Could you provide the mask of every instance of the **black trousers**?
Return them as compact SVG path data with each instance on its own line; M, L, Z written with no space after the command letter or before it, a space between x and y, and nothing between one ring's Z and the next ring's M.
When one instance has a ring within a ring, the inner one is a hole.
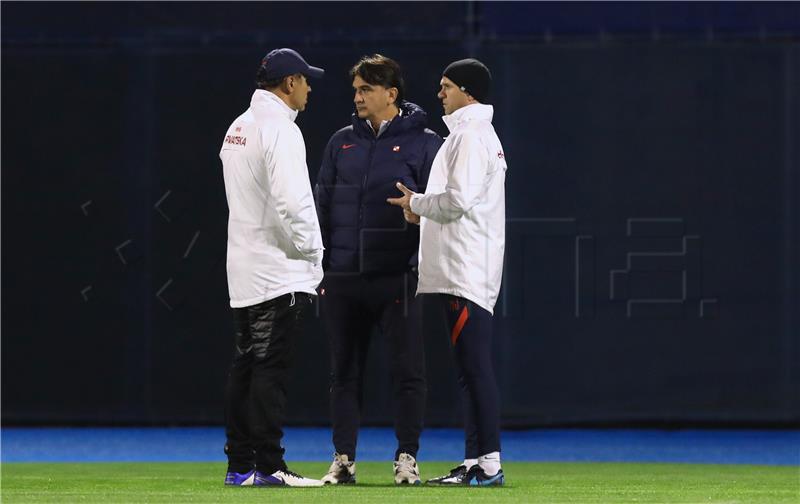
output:
M463 409L465 436L465 459L473 459L485 454L500 450L499 407L498 394L491 356L492 326L491 314L471 301L455 296L440 294L439 298L445 313L448 326L448 334L455 361Z
M331 378L330 399L333 433L333 443L337 453L344 454L355 461L357 440L362 408L364 371L372 330L377 325L388 344L392 385L394 428L398 443L395 460L402 451L416 457L423 424L424 410L427 390L426 386L421 311L421 304L415 297L417 279L413 273L369 277L360 275L327 275L320 291L321 313L329 335L331 352Z
M314 298L304 292L285 295L250 307L233 309L235 332L235 346L233 363L228 376L225 398L226 443L225 452L228 457L228 470L243 473L256 467L259 471L269 474L286 468L281 443L287 398L286 389L296 339L300 336L306 313Z

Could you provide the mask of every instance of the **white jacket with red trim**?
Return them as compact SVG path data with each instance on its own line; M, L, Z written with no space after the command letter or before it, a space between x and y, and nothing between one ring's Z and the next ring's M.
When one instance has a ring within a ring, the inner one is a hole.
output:
M297 112L286 105L279 97L268 91L256 90L252 96L250 108L233 122L227 132L220 151L229 211L227 258L227 268L230 305L235 308L250 306L293 292L314 293L323 276L321 265L323 248L306 162L306 151L302 133L294 122Z
M481 104L470 104L442 118L451 132L434 159L425 193L412 196L410 203L412 211L421 216L421 232L419 256L419 280L417 293L445 293L466 298L492 313L497 300L502 279L505 239L505 174L507 167L502 146L492 125L493 106Z

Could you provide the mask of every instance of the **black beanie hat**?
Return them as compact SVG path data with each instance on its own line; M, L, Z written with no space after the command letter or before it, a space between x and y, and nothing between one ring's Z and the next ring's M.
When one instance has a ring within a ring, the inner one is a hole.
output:
M443 75L459 86L461 90L469 94L478 101L482 103L486 102L489 95L491 80L491 74L488 68L481 61L471 58L456 61L447 66L444 71Z

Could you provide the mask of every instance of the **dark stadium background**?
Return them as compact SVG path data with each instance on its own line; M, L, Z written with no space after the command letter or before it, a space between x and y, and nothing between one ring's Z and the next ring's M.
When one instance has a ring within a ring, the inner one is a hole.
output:
M792 3L337 3L2 3L2 421L4 425L221 424L223 387L232 347L225 274L226 202L217 152L228 123L248 106L257 62L269 49L288 45L328 72L297 121L305 135L312 180L328 136L348 123L353 102L346 70L362 55L379 52L398 60L405 69L409 98L430 112L432 129L446 135L436 94L441 69L452 60L474 55L494 71L495 124L508 160L506 277L497 309L495 351L504 427L638 425L669 426L797 426L800 421L799 221L800 183L800 6ZM328 348L323 328L315 318L301 341L290 393L290 425L328 425ZM428 425L459 426L454 374L439 314L426 304L427 365L429 376ZM389 385L384 346L376 335L369 363L364 423L390 425Z

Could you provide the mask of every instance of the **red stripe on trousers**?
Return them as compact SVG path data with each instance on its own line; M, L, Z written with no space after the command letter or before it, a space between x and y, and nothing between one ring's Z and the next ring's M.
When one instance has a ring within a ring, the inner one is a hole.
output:
M469 316L467 306L464 306L461 313L458 318L452 330L451 337L451 342L454 347L460 334Z

